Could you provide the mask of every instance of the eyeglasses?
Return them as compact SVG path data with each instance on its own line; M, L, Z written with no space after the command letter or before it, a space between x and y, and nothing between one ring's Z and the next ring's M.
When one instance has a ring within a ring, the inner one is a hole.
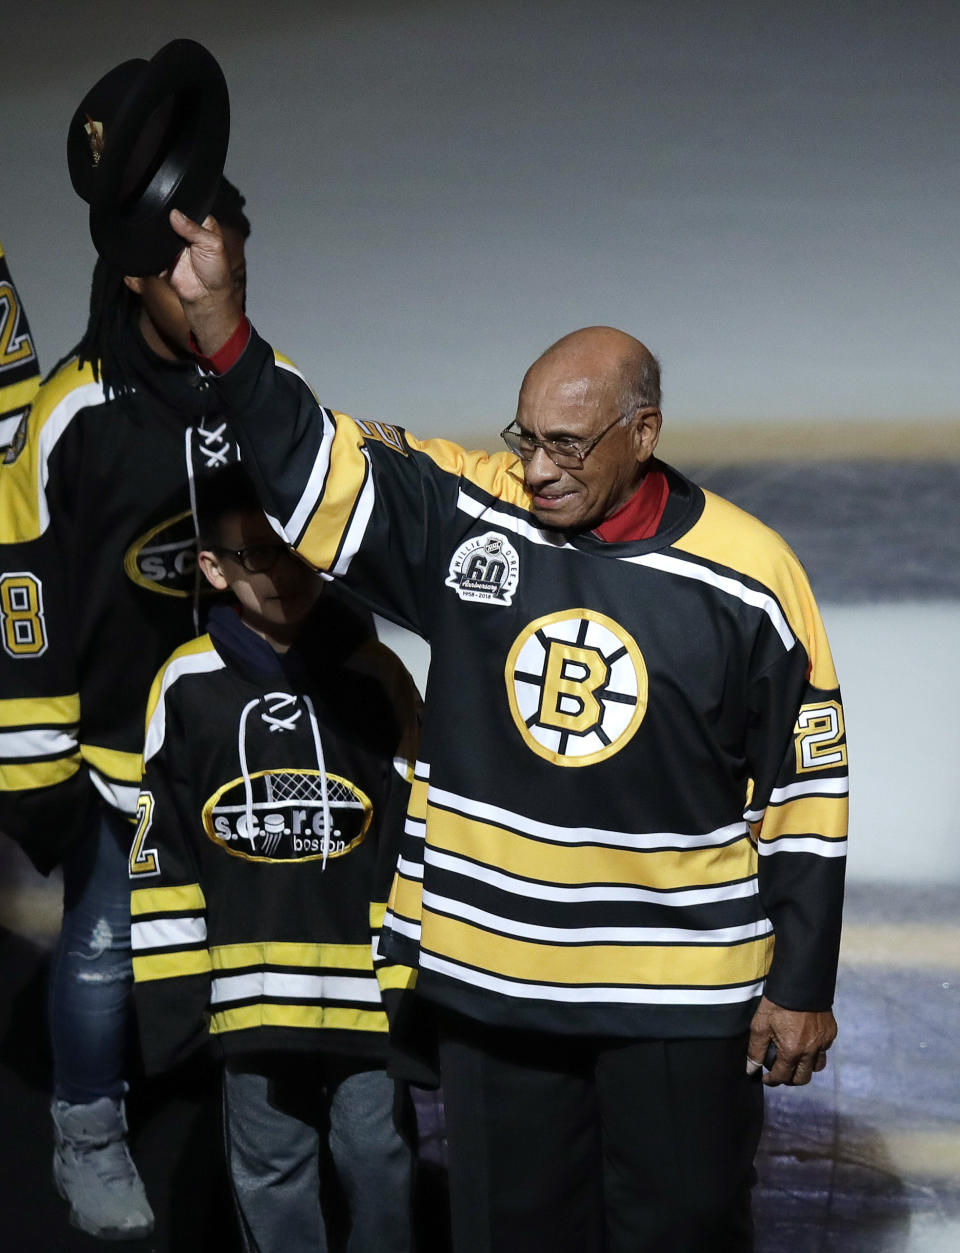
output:
M542 449L546 455L559 469L581 469L586 458L603 437L627 416L621 414L595 437L585 440L568 437L553 439L540 439L520 429L512 430L516 419L499 433L507 448L524 463L531 461L537 450ZM656 412L657 406L647 406L638 409L633 416Z
M253 545L238 549L212 546L212 550L222 557L229 556L240 563L244 570L250 573L264 573L272 570L282 555L289 552L288 547L282 543L272 544Z

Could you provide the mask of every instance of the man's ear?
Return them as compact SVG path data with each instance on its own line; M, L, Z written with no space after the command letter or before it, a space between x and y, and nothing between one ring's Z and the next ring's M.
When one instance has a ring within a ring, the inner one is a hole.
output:
M657 445L662 423L662 412L658 409L649 408L642 411L634 427L634 447L636 459L641 464L650 459L653 455Z
M227 590L229 584L223 572L219 556L213 551L204 549L198 552L197 561L202 572L212 587L219 591Z
M142 277L126 275L123 280L128 289L139 296L143 294L143 281Z

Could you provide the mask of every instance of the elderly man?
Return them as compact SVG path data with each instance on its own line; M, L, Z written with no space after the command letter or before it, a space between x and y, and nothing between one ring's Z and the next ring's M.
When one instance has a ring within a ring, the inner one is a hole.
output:
M763 525L654 458L661 420L658 363L641 343L614 329L595 326L564 337L533 364L523 381L516 419L502 434L510 452L491 456L319 408L299 376L278 366L232 296L215 222L199 226L174 213L170 220L188 244L171 275L200 348L214 371L247 463L281 532L311 564L347 581L375 609L427 638L433 647L421 752L385 933L392 958L418 967L418 989L435 1013L448 1121L454 1242L458 1253L562 1253L749 1250L752 1242L749 1196L762 1113L761 1062L768 1057L767 1083L807 1084L831 1044L845 846L846 750L839 690L822 624L802 568L786 544Z

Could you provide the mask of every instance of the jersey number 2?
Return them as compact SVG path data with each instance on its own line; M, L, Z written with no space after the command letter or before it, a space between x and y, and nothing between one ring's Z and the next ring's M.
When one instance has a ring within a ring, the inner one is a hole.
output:
M137 803L137 826L131 849L129 860L129 877L154 876L160 874L159 858L156 848L144 848L144 842L151 826L154 807L154 798L150 792L140 792Z

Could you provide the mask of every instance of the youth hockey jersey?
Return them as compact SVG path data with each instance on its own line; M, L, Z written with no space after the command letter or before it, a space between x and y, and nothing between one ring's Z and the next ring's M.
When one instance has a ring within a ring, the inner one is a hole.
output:
M801 564L782 539L749 515L667 468L671 500L653 539L618 543L542 529L531 512L519 462L509 454L487 455L320 408L302 381L275 368L269 347L253 333L240 358L217 380L247 463L287 539L314 565L344 579L377 610L428 639L432 648L422 741L402 855L386 921L385 951L418 969L420 994L484 1022L557 1032L662 1037L732 1035L746 1028L761 992L790 1010L823 1010L832 1003L838 952L846 833L847 754L840 692L822 623Z
M413 978L413 972L387 963L377 955L377 941L397 853L416 745L419 697L400 661L368 632L367 621L325 595L299 635L298 647L280 657L227 606L210 614L209 634L179 648L158 675L150 697L138 824L130 859L133 964L139 1025L148 1071L167 1069L210 1035L226 1054L271 1049L325 1049L385 1058L387 1049L387 1008Z
M24 431L0 468L0 606L4 618L0 659L0 827L20 842L40 869L48 872L83 829L86 811L98 793L108 805L133 818L139 786L144 712L152 678L170 651L199 631L206 597L195 569L194 483L197 477L237 457L216 393L194 362L170 362L155 355L131 326L123 354L136 388L128 399L107 398L91 367L70 359L45 382L34 400Z

